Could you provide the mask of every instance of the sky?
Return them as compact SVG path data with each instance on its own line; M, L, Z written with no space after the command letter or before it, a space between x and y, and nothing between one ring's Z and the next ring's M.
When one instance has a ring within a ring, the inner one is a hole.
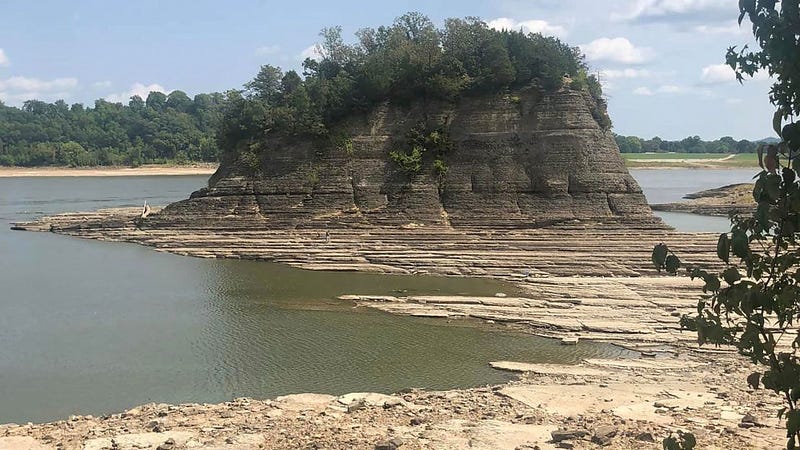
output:
M91 104L98 98L127 103L130 95L146 96L149 91L183 90L190 95L239 88L256 74L262 63L298 70L304 57L312 54L322 28L341 25L344 38L354 42L357 29L391 24L396 17L413 10L424 13L439 27L449 17L478 16L494 28L513 28L556 36L570 45L581 47L592 72L601 76L616 134L677 139L697 135L707 140L725 136L753 140L771 136L772 107L768 101L769 79L761 75L740 85L724 62L726 48L748 44L754 48L749 22L737 26L738 0L426 0L361 1L353 0L305 0L301 2L257 0L134 0L47 0L25 1L0 0L0 101L19 107L26 99Z

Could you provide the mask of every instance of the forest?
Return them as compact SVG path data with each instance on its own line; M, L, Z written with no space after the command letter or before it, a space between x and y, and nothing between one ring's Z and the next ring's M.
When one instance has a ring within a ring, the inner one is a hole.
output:
M729 135L712 141L706 141L697 136L691 136L680 140L670 141L655 137L648 139L632 136L615 135L614 136L621 153L664 153L668 152L683 153L712 153L731 154L756 152L758 146L765 141L736 140Z
M203 161L216 161L218 157L218 146L216 142L216 130L220 120L224 95L216 93L195 95L193 99L181 91L174 91L167 95L160 92L152 92L144 99L134 95L127 105L97 99L92 109L77 103L70 106L61 100L51 103L34 100L27 101L19 108L3 105L0 101L0 166L93 166L97 165L132 166L148 163Z

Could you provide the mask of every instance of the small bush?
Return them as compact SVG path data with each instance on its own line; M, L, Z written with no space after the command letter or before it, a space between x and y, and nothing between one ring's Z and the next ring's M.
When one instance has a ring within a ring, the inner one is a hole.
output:
M389 153L390 158L405 172L408 174L416 174L420 172L422 168L422 158L424 150L422 148L415 146L409 155L403 152L393 151Z

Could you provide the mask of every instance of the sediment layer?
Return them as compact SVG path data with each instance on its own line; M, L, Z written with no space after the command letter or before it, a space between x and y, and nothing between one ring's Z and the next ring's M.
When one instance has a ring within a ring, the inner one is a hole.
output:
M456 103L419 102L408 105L379 105L365 115L351 117L337 126L335 142L302 138L272 138L253 144L257 152L247 158L228 152L216 174L210 179L209 187L193 193L189 199L173 204L144 221L143 226L158 228L178 226L244 230L370 226L398 226L410 223L453 226L459 228L527 228L544 226L563 220L598 218L654 219L639 186L628 173L611 132L602 130L591 113L597 102L587 92L564 89L552 94L532 87L509 94L465 97ZM425 154L418 173L406 174L390 156L391 151L410 153L408 134L422 123L424 127L442 128L453 145L440 156L443 170L434 169L434 149Z

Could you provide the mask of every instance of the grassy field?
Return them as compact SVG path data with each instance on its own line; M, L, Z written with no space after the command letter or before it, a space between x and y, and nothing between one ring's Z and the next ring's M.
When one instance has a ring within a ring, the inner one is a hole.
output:
M756 153L735 154L731 155L727 154L711 153L627 153L622 155L628 168L731 168L758 167L758 158Z

